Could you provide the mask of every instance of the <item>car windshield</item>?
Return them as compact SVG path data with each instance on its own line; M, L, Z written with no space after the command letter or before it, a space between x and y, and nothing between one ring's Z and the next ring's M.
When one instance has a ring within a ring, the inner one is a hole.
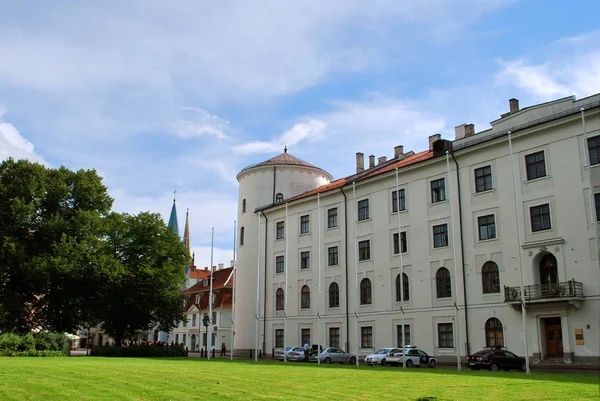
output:
M383 348L385 349L381 349L374 353L377 354L385 354L389 352L391 350L388 348Z
M491 351L487 350L482 350L477 352L471 355L475 356L484 356L488 355Z

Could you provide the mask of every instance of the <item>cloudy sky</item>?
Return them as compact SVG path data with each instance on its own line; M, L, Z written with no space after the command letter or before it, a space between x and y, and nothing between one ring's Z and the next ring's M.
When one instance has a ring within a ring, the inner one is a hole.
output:
M115 200L114 209L123 212L154 211L168 217L175 188L182 232L186 207L190 210L192 241L198 266L210 264L210 228L215 227L215 263L231 261L238 189L235 175L246 165L278 155L286 144L290 153L327 170L336 178L353 173L355 152L392 157L394 145L404 145L405 151L426 149L428 136L437 133L452 139L455 125L474 122L477 132L508 110L508 98L518 97L522 107L570 95L581 97L600 92L600 1L580 0L572 4L563 0L300 0L289 1L125 0L86 1L0 0L0 158L26 158L53 166L64 165L71 169L94 168L99 171Z

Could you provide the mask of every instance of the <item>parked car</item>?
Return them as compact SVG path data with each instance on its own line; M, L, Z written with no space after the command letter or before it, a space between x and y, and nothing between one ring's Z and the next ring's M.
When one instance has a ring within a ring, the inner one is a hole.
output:
M494 371L501 369L508 371L509 370L514 369L522 371L526 371L526 359L500 347L497 347L493 349L487 349L479 351L469 356L467 356L466 361L468 367L474 370L486 369Z
M351 353L347 353L341 349L333 347L329 347L324 349L318 356L322 364L323 363L347 363L352 364L356 363L356 355Z
M426 352L413 346L407 346L404 351L400 350L392 355L392 357L388 358L388 361L396 365L404 363L406 367L411 367L415 366L420 367L428 367L435 368L437 365L437 359L428 355Z
M304 361L305 359L304 349L301 347L293 347L288 351L287 352L287 359L291 361Z
M295 347L290 346L288 347L286 347L285 350L283 349L284 348L275 350L274 357L274 359L279 360L284 360L284 355L285 353L290 351L290 350Z
M398 348L382 348L372 354L367 355L365 358L365 363L368 365L378 365L385 366L389 357L395 353L402 351Z

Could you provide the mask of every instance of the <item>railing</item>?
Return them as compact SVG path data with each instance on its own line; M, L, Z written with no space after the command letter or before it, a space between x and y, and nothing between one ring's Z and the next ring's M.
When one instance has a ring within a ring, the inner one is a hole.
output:
M577 298L581 299L584 297L583 290L583 286L581 282L577 282L573 279L569 281L549 284L533 285L524 286L525 301L541 300L546 299ZM504 286L505 302L513 302L521 300L521 291L520 287L510 287Z

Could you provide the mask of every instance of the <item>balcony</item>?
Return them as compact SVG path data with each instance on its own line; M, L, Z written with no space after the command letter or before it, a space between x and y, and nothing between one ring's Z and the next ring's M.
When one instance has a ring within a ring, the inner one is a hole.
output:
M529 285L524 287L525 300L526 304L557 302L569 302L579 308L580 306L579 301L584 300L583 283L572 280L565 282L551 283L553 284ZM504 286L505 302L510 303L513 308L520 309L521 295L520 286L514 287L510 287Z

